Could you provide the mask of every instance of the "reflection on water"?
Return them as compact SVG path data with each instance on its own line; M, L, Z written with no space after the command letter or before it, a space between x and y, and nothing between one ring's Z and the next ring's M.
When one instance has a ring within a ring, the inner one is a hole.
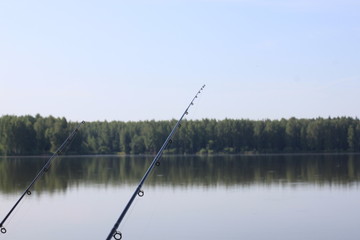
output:
M176 187L199 186L205 187L222 186L229 187L233 186L279 184L290 184L295 185L300 183L304 184L327 185L358 185L360 178L360 155L279 155L243 156L208 156L204 157L196 156L169 156L162 159L160 167L155 167L154 176L149 178L146 184L151 186L160 185ZM152 156L141 157L93 156L91 157L64 157L53 162L50 172L44 175L34 188L39 191L60 191L79 184L86 185L136 185L148 167L152 159ZM11 193L24 190L43 165L47 158L0 158L0 192Z
M180 156L164 157L144 186L145 197L137 198L120 228L125 240L182 240L217 239L232 240L242 239L261 240L269 239L278 240L300 240L337 239L358 240L360 235L359 221L360 211L359 205L360 155L270 155L266 156ZM65 157L55 160L50 170L35 185L34 194L27 197L5 226L9 231L0 238L6 240L37 239L41 240L86 239L105 239L151 161L153 157L96 157ZM0 158L0 220L4 217L45 162L48 158Z

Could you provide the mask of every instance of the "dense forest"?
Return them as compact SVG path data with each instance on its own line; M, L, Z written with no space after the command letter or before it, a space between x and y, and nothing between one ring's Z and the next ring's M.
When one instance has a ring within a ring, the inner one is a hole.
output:
M334 118L299 119L295 118L276 120L261 120L233 119L217 120L213 119L193 120L185 120L175 136L171 145L167 147L166 154L202 154L225 153L281 153L304 152L360 152L360 122L358 118L339 117ZM153 154L158 151L177 120L165 121L153 121L124 122L120 121L87 122L80 130L78 135L69 148L66 154ZM48 154L55 151L78 123L68 121L64 118L33 116L19 116L5 115L0 118L0 155L31 155Z

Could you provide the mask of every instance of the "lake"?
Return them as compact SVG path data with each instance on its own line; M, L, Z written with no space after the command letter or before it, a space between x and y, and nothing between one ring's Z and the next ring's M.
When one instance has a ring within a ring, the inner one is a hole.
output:
M160 167L156 167L142 188L146 194L142 197L137 197L119 228L126 240L144 239L151 240L197 240L202 239L215 240L233 240L237 239L256 240L272 239L277 240L360 239L360 233L360 155L355 154L311 155L193 156L163 156ZM73 239L105 239L116 221L152 160L152 156L121 157L117 156L80 156L55 158L50 170L34 185L31 195L26 195L16 210L4 225L7 230L7 234L0 234L0 239L18 240L29 239L50 239L54 240ZM48 158L4 158L0 159L0 221L3 219Z

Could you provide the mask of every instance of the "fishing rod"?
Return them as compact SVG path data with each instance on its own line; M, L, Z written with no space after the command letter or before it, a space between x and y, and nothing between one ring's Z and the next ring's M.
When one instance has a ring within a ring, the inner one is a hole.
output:
M52 161L63 152L66 147L73 141L81 125L85 123L83 120L73 131L66 139L56 151L47 161L43 167L25 190L23 193L8 213L5 217L1 222L0 225L0 229L1 233L5 234L7 231L5 227L3 227L4 224L18 205L21 202L25 195L31 195L32 192L30 190L35 183L43 174L49 170Z
M137 195L140 197L144 197L144 192L141 188L144 183L155 165L160 167L160 159L162 155L163 152L168 145L172 143L172 138L175 133L180 126L181 128L181 123L185 115L189 114L188 113L189 108L193 105L194 105L194 101L205 87L205 85L203 85L192 100L178 121L173 128L160 149L151 163L149 167L142 178L127 204L116 222L110 232L106 239L106 240L110 240L112 238L119 240L123 237L121 232L117 230L119 226L126 214L133 202Z

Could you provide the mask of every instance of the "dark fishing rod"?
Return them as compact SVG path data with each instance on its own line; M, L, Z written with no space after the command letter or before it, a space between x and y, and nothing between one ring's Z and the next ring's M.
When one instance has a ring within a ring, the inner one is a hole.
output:
M181 127L181 123L185 115L189 114L188 113L189 108L193 105L195 100L201 92L205 87L205 85L203 85L192 100L178 121L173 128L160 149L151 163L131 197L121 214L111 230L109 234L106 239L106 240L110 240L112 238L119 240L122 238L122 233L117 230L119 226L122 221L137 195L140 197L144 197L144 191L141 189L144 183L151 172L155 165L158 166L160 165L160 159L162 155L163 152L168 145L172 143L172 138L176 132L179 127Z
M5 217L1 222L0 225L0 229L1 233L5 234L7 231L5 227L3 227L4 224L18 205L21 202L25 195L31 195L31 191L30 190L32 187L36 182L43 174L49 170L52 161L62 153L69 144L73 141L81 126L81 125L85 123L83 120L73 131L66 139L56 151L47 161L43 167L38 173L36 176L26 189Z

